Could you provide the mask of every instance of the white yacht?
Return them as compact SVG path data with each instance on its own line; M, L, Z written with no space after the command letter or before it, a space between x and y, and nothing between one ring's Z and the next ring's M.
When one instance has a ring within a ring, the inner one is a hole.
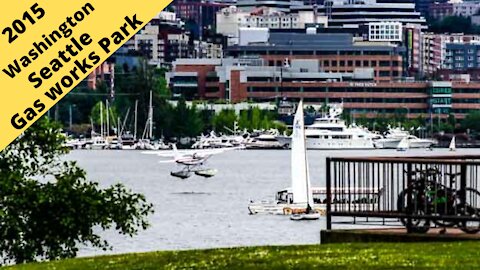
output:
M400 127L394 128L389 128L384 138L375 141L374 144L376 148L391 149L397 149L401 141L405 138L408 142L409 148L428 148L437 143L435 140L419 138L411 134L407 131Z
M249 138L245 144L245 148L248 149L279 149L283 148L283 144L278 140L278 132L274 133L271 132L265 133L258 135L260 136Z
M202 149L221 148L236 147L241 146L245 143L245 138L240 135L226 135L218 136L212 131L210 135L206 136L202 134L192 146L191 149Z
M306 143L307 149L374 149L374 141L380 137L379 135L371 132L367 129L356 125L347 126L344 120L340 119L343 109L340 104L330 105L329 113L314 120L314 123L306 127L305 133L306 137ZM283 146L284 145L289 146L291 142L291 137L283 136L278 136L277 138Z

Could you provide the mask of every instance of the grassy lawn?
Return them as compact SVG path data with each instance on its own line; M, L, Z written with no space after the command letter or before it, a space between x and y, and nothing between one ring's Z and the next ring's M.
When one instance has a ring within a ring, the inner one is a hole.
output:
M409 269L480 269L480 243L473 241L469 242L445 243L364 243L292 246L256 247L221 249L182 251L169 251L131 254L74 259L45 263L40 263L14 266L6 269L25 269L29 270L40 269L169 269L300 269Z

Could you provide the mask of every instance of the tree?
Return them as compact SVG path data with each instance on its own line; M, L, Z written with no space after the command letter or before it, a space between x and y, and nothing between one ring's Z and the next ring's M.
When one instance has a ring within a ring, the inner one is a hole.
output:
M0 255L4 263L14 262L19 263L29 262L39 259L56 259L74 257L78 253L78 244L88 244L98 248L110 248L109 244L94 232L93 228L109 229L113 228L120 233L131 236L148 226L147 216L153 212L151 204L147 203L143 195L131 192L122 185L118 184L102 189L96 183L87 181L85 172L77 166L75 162L62 161L61 156L68 152L62 145L65 141L58 124L50 122L47 118L42 118L27 130L0 154Z
M480 129L480 111L479 111L475 110L477 111L472 111L467 114L465 118L461 123L461 126L463 130L477 131L477 133Z
M107 122L107 112L106 103L105 105L104 101L101 101L96 104L95 104L90 113L93 123L97 125L100 125L102 121L105 126ZM117 121L118 114L115 106L109 105L108 113L108 117L110 124L110 126L114 126L114 125Z
M247 110L243 110L240 112L239 121L239 128L242 129L247 129L247 130L251 129L251 123L249 117L249 112Z
M260 129L261 127L261 111L258 107L254 107L251 112L251 128L254 129Z
M234 123L239 120L238 119L236 114L234 110L224 109L214 116L213 121L213 125L216 131L225 131L227 127L228 129L233 130L234 128Z
M181 98L178 102L176 107L174 111L174 119L172 124L173 132L176 136L183 137L187 136L188 137L194 137L199 135L202 131L204 126L201 115L198 112L195 106L193 106L190 108L187 107L185 99Z
M476 34L480 33L479 28L471 23L471 18L464 17L460 16L447 16L441 20L431 21L429 22L430 26L430 30L435 33L459 33L472 34Z

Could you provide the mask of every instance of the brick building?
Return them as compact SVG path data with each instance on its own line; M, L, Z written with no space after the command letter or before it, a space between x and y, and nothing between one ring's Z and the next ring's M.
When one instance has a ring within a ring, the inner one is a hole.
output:
M337 73L330 73L322 72L318 66L318 60L292 60L288 67L275 67L262 65L263 60L253 59L248 63L233 59L180 59L174 63L174 70L167 75L170 86L176 96L183 95L190 99L226 99L232 102L251 101L259 102L266 101L273 101L281 99L296 100L303 98L305 102L321 104L325 102L330 103L343 102L345 108L359 114L363 114L372 118L384 114L394 114L401 110L410 118L415 118L421 115L427 119L431 114L435 117L447 118L450 113L454 113L456 118L461 119L471 110L480 109L480 83L448 82L416 82L398 81L380 82L373 80L374 76L372 68L359 69L353 72Z
M325 72L352 72L358 68L372 68L374 71L374 81L391 81L399 78L404 75L404 67L405 47L387 43L382 43L378 44L366 42L359 42L355 43L351 34L327 34L283 33L270 33L268 40L263 44L259 44L242 46L238 45L227 48L226 55L236 58L249 57L257 57L263 59L267 66L283 66L285 61L308 59L313 59L318 60L319 65L319 69Z

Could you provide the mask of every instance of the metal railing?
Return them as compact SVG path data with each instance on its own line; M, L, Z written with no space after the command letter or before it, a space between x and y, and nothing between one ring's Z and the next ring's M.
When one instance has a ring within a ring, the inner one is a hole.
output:
M327 229L331 229L332 223L332 217L375 218L380 218L384 220L394 220L402 223L410 231L421 231L422 224L442 226L466 226L470 221L480 232L480 193L476 190L480 190L480 156L437 156L433 157L380 157L358 158L327 158L326 176L327 200ZM362 190L374 190L377 192L358 192Z

